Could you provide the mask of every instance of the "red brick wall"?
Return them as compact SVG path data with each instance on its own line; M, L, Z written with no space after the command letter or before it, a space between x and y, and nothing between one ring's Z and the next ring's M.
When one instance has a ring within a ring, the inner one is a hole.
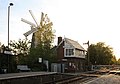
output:
M58 37L58 45L59 45L57 49L57 57L58 61L62 61L60 60L64 58L64 50L63 45L64 47L64 40L60 46L59 43L63 40L62 37Z

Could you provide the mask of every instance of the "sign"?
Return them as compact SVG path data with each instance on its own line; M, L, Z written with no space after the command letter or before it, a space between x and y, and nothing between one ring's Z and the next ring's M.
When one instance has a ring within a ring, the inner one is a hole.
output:
M6 54L12 55L12 52L10 51L4 51L5 55Z
M42 58L39 58L39 63L41 63L42 62Z

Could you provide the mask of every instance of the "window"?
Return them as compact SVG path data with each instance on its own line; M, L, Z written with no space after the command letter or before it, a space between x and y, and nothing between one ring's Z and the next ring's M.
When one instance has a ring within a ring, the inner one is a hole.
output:
M74 49L66 49L66 55L70 55L68 56L73 55L74 55L74 51L73 53Z
M84 56L85 55L84 51L83 51L76 49L75 51L75 55L78 56Z

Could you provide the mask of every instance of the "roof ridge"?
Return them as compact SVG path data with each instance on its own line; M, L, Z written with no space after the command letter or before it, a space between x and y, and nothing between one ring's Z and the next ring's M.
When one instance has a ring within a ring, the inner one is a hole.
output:
M65 38L71 40L78 43L78 42L69 38Z

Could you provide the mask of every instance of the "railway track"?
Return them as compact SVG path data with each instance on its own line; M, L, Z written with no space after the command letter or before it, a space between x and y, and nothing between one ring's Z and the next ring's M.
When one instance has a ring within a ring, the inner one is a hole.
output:
M92 80L93 80L99 76L92 76L88 75L90 76L86 75L81 75L67 80L66 79L56 83L54 84L84 84Z
M78 74L77 73L76 77L67 79L64 79L59 82L59 81L54 84L86 84L91 81L96 79L97 78L102 76L103 75L107 73L108 72L98 72L100 73L96 72L94 72L90 73Z

